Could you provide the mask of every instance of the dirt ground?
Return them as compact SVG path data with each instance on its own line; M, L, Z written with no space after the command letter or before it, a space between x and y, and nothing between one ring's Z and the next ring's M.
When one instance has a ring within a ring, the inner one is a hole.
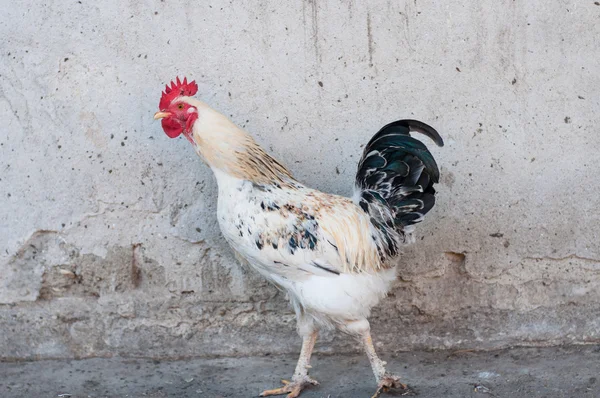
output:
M0 397L55 397L70 398L103 397L256 397L262 390L279 386L280 379L290 377L295 367L295 354L282 357L261 357L167 360L120 358L100 358L81 360L49 360L33 362L0 362ZM402 380L409 385L409 391L402 391L382 396L417 396L425 398L503 397L552 398L568 397L581 398L600 398L600 346L576 346L547 348L517 348L491 352L451 351L425 352L407 352L386 358L389 370L402 376ZM370 397L376 388L367 359L363 356L315 355L311 375L320 381L320 385L307 390L302 394L302 398Z

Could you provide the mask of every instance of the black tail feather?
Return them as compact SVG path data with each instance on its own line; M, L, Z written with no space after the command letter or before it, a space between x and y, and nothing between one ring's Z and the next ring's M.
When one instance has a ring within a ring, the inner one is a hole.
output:
M439 181L439 169L432 154L422 142L412 137L410 132L419 132L429 137L439 146L443 146L443 140L436 130L424 123L414 120L399 120L385 126L371 138L365 149L357 171L355 187L357 192L355 199L363 210L370 214L374 225L383 233L384 251L391 256L397 254L397 245L404 242L412 230L411 226L421 221L425 215L435 205L435 190L432 186Z
M418 132L425 135L435 142L437 146L442 147L444 146L444 142L442 138L436 130L427 124L417 120L407 119L403 119L391 123L381 128L379 132L393 128L397 126L409 129L409 132ZM376 134L371 141L378 135ZM393 132L390 129L389 132Z

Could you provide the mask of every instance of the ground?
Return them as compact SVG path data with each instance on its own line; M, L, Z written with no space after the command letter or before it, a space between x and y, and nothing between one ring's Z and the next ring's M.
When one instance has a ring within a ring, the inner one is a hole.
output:
M289 378L293 371L296 357L290 354L285 356L168 360L121 358L98 358L82 360L48 360L32 362L0 362L0 397L62 397L67 398L108 397L256 397L261 390L278 386L281 378ZM564 397L595 398L600 397L600 346L577 346L546 348L523 348L486 352L459 351L407 352L388 357L389 369L401 375L403 381L409 385L410 391L382 396L417 396L429 398L499 397L556 398ZM302 394L302 398L371 397L375 386L366 357L358 355L315 355L313 362L312 376L321 382L320 386L311 388Z

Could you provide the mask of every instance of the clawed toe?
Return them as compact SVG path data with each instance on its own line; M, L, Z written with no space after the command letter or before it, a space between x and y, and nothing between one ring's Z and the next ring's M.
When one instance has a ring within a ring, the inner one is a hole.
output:
M386 374L382 378L378 384L378 388L372 398L378 398L382 392L387 392L392 389L403 389L403 390L407 389L407 385L400 382L400 377L394 375Z
M278 388L264 391L258 396L262 397L287 394L287 398L294 398L298 397L303 389L309 385L319 385L318 381L315 380L307 376L303 378L291 382L286 380L280 380L285 386Z

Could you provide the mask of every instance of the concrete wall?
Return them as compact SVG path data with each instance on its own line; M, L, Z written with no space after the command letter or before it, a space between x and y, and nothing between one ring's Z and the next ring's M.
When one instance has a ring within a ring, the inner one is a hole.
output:
M169 140L153 118L164 83L178 75L197 79L200 97L244 127L307 184L329 192L349 195L361 147L381 125L399 118L418 118L435 126L447 141L445 148L432 148L443 173L437 205L418 230L418 241L400 260L401 274L390 297L373 314L374 339L386 350L425 348L486 348L516 345L599 342L600 338L600 143L599 5L592 0L372 1L343 0L195 2L167 1L3 1L0 29L0 358L80 357L117 354L156 357L289 352L299 350L293 316L283 296L250 271L240 268L220 237L215 218L216 183L185 140ZM326 333L317 347L322 351L356 349L354 340Z

